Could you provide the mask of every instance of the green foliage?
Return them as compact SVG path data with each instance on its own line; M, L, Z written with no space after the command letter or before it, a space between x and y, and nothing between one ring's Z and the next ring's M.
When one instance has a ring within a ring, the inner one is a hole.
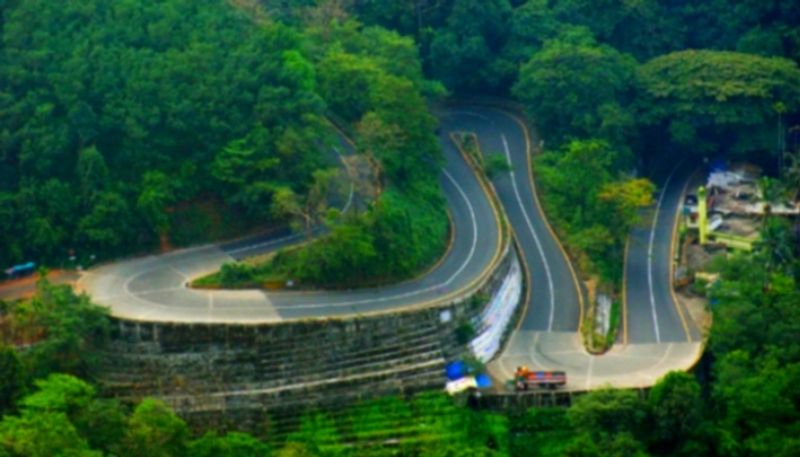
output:
M137 208L157 233L166 233L169 229L169 219L167 213L168 207L173 203L175 199L171 181L163 172L157 171L148 171L143 175L142 190L137 200Z
M742 154L770 150L774 143L774 123L777 119L776 103L781 102L790 111L800 108L800 70L794 62L781 58L767 58L743 53L687 50L658 57L641 66L637 74L641 92L638 102L641 123L653 125L667 125L672 140L682 148L704 154Z
M625 432L620 432L598 442L589 434L580 434L567 445L563 454L566 457L625 457L629 456L640 457L646 457L650 455L645 452L644 445L634 437L631 433Z
M280 252L264 263L256 266L244 264L226 264L214 278L208 278L209 284L217 280L225 287L257 286L267 281L291 279L301 284L330 287L353 287L399 280L409 277L436 260L445 248L448 231L444 202L437 184L417 182L408 192L399 192L393 188L386 190L368 213L345 215L327 222L329 233L305 246Z
M511 171L512 168L507 159L503 155L497 154L489 154L483 165L483 170L487 177L492 178L502 173Z
M431 43L429 61L434 77L444 82L447 87L458 93L468 93L478 90L490 91L500 89L502 83L507 82L513 67L495 57L503 47L505 40L505 29L512 12L508 0L454 0L453 5L444 27L436 33Z
M690 437L696 434L704 419L703 415L703 401L701 397L700 386L696 379L688 374L680 372L671 372L659 381L649 393L648 401L655 426L651 433L659 447L668 451L679 449L687 442Z
M465 322L458 326L455 331L456 341L461 345L466 345L475 337L476 331L473 325L469 322Z
M99 355L97 351L106 343L109 333L108 311L93 304L86 295L76 295L68 285L52 285L44 278L37 283L37 293L29 300L14 303L9 312L11 328L7 338L33 343L29 349L24 352L25 365L31 378L43 377L49 373L58 371L88 377L92 375Z
M345 52L341 49L335 48L320 61L320 89L330 108L348 122L354 122L360 119L368 111L370 104L370 88L375 78L379 77L381 70L374 60L368 57L355 55Z
M715 309L715 320L710 342L712 351L719 356L738 350L754 356L770 355L783 363L800 360L800 349L791 335L800 330L800 315L796 306L800 296L794 276L798 268L796 259L790 256L777 264L768 251L760 249L753 254L736 256L726 264L722 272L724 280L711 291L711 299L721 302ZM767 264L772 264L774 268L766 269Z
M296 442L289 442L274 454L278 457L317 457L317 454L313 453L305 444Z
M619 175L617 171L627 162L625 155L612 148L607 142L599 140L576 141L570 142L561 152L548 152L539 157L535 163L537 182L541 186L543 203L551 220L566 236L567 245L577 254L584 269L598 274L608 283L617 284L621 278L624 241L629 231L638 221L638 210L652 203L654 185L645 179L634 179Z
M81 196L84 203L90 202L95 195L106 188L108 184L108 177L109 171L103 156L94 146L79 151L76 168L76 172L81 192Z
M22 363L19 357L14 349L6 345L0 344L0 417L5 412L11 409L14 405L17 398L21 393L25 381Z
M40 456L62 455L67 456L102 456L102 452L91 450L83 430L74 425L73 420L86 414L89 407L94 401L94 388L79 379L66 375L52 375L46 379L35 382L38 390L20 400L20 412L18 416L5 415L0 423L0 450L4 449L13 455Z
M307 240L311 239L313 228L319 225L328 213L329 200L337 195L343 193L339 170L334 169L326 170L321 169L313 172L313 180L304 198L301 198L289 188L281 187L276 190L272 207L272 213L282 217L292 217L291 225L295 230L304 232Z
M189 438L189 433L186 424L178 417L163 402L152 399L144 399L136 408L129 419L122 450L122 456L139 457L165 457L185 455Z
M604 347L611 348L616 340L621 322L621 310L622 306L619 300L613 300L610 310L609 323L609 330L606 336L606 340L604 343Z
M5 416L0 424L0 443L5 451L13 455L36 457L63 456L76 457L102 457L102 452L90 450L87 441L79 435L64 413L58 412L31 412L18 416Z
M512 413L509 418L510 430L510 455L529 455L533 457L559 457L563 455L564 451L574 434L567 419L566 410L557 408L533 408L520 412Z
M72 417L86 408L95 396L95 389L90 385L72 376L61 374L53 374L44 379L40 379L35 382L38 391L26 396L21 402L21 407L26 410L44 412L62 412Z
M158 236L193 239L182 226L194 224L201 233L213 220L175 217L189 202L222 200L249 221L272 224L304 214L328 225L329 235L300 249L281 253L267 266L226 266L220 275L233 282L292 277L305 282L339 287L409 277L441 254L447 233L444 205L436 180L441 161L425 96L442 96L442 85L426 80L423 68L457 94L513 92L534 117L550 150L535 163L547 212L585 268L611 283L619 280L623 238L652 193L652 184L620 174L633 165L631 150L646 164L660 146L703 154L764 156L774 149L776 123L795 119L800 105L800 17L795 1L537 0L263 1L263 16L254 7L245 13L221 1L52 2L28 0L1 3L0 29L0 265L29 260L59 262L72 248L106 257L152 247ZM658 382L645 402L627 392L603 391L584 395L571 410L538 409L510 418L464 409L440 394L367 402L338 419L311 414L277 455L646 455L798 455L800 367L797 241L792 227L769 216L753 253L736 255L721 266L722 281L710 291L715 315L709 347L716 358L706 397L688 374L671 374ZM50 376L25 398L22 380L59 370L88 374L108 331L105 313L63 288L43 284L33 301L9 305L3 342L31 344L21 355L0 348L0 455L240 455L268 453L265 445L243 434L207 435L191 443L185 424L163 405L146 399L130 418L116 402L95 399L93 388L69 377ZM315 171L329 166L324 157L332 142L322 115L327 112L346 122L373 175L372 191L356 214L330 215L315 193ZM380 446L393 438L398 444L389 450ZM355 19L396 29L360 25Z
M112 454L119 454L127 426L127 412L116 400L100 398L92 401L71 420L80 433L85 436L91 448Z
M113 4L95 0L62 4L35 0L4 4L0 48L0 125L0 209L3 220L0 261L4 264L32 259L40 263L64 259L68 248L89 250L103 258L153 246L157 235L163 235L171 229L168 213L173 204L209 194L225 198L254 218L269 216L270 185L287 181L301 191L320 162L323 102L316 92L314 65L304 53L299 32L276 23L260 28L226 2L175 0L153 3L138 0ZM246 140L251 155L227 153L229 145ZM231 173L240 172L241 181L232 182Z
M271 448L266 444L256 439L250 435L238 432L233 432L220 436L214 432L207 432L200 438L192 442L189 448L189 454L193 457L266 457L270 455Z
M712 387L712 399L718 431L716 442L721 455L792 455L800 445L796 438L797 426L800 421L796 406L798 397L797 385L800 378L800 349L795 338L790 336L800 331L800 316L797 305L800 301L800 291L796 282L800 268L795 250L785 250L778 247L785 242L794 245L791 225L768 221L762 236L774 240L762 243L752 253L733 256L721 268L722 280L711 291L711 298L715 304L710 346L716 360L714 367L715 381Z
M600 389L579 397L567 413L569 421L577 431L589 434L594 437L603 437L625 432L636 432L642 426L645 416L635 391L628 390Z
M267 213L274 190L269 184L269 178L274 177L281 162L268 147L265 143L267 133L262 127L250 133L247 138L234 140L229 143L217 153L211 166L211 173L226 189L225 195L228 201L242 206L253 216L263 216Z
M91 253L110 255L124 253L129 247L129 242L136 239L135 227L131 227L131 208L125 198L113 191L101 191L92 195L90 202L90 209L80 220L78 224L78 239L82 246L89 247Z
M634 59L606 45L598 44L585 29L570 29L553 39L545 42L542 49L534 54L520 70L519 78L513 89L515 96L521 100L544 134L547 141L558 145L570 138L598 137L622 143L635 122L628 108L630 102L635 64Z
M291 279L305 285L332 287L351 287L407 278L435 260L443 252L447 234L447 220L437 178L441 154L434 134L435 120L430 114L421 93L424 83L416 53L410 41L392 33L373 28L360 30L352 22L331 28L336 41L322 57L318 74L319 87L331 110L355 127L358 153L364 155L374 177L371 193L363 198L372 202L365 212L328 217L327 199L336 181L332 172L316 171L304 197L286 186L274 188L272 215L291 218L294 228L304 232L309 240L314 228L324 222L329 230L327 235L301 248L280 253L265 264L250 269L229 267L221 274L222 284L228 286L263 283L267 279Z
M303 416L299 429L287 438L287 442L292 443L302 443L310 454L322 457L335 456L343 454L343 450L339 443L341 439L339 433L336 429L336 423L323 413L317 412L307 414Z
M528 0L514 10L509 22L508 33L508 39L503 50L504 57L510 62L521 63L530 59L533 54L540 50L544 41L555 38L568 25L563 23L556 18L555 14L548 4L549 0Z

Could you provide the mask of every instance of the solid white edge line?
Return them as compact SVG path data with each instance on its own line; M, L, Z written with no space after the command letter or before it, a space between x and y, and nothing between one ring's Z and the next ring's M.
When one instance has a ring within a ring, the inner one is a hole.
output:
M661 190L654 215L650 233L648 251L648 284L651 307L651 311L655 333L657 343L661 343L660 334L658 323L658 317L656 309L656 303L654 291L653 274L653 254L655 237L655 233L661 208L666 191L673 176L685 161L683 158L675 167L667 178Z
M454 186L466 204L470 215L472 230L472 242L468 256L455 272L445 281L428 287L390 296L378 297L343 302L294 304L282 306L273 305L274 309L308 309L329 307L334 308L370 303L383 302L410 297L430 292L451 284L471 262L476 252L479 236L479 230L475 210L465 191L448 171L443 167L442 171L444 175ZM150 301L129 290L129 284L137 278L156 269L162 265L155 265L155 268L140 272L131 277L127 278L123 285L123 295L141 302L166 308L171 306ZM227 255L255 249L280 243L296 238L302 237L302 234L293 234L288 236L238 248L223 252ZM157 260L159 256L149 256Z
M471 261L477 249L478 237L478 227L477 220L474 208L466 193L463 189L448 171L443 169L442 171L447 179L451 181L467 205L472 225L472 242L468 256L455 272L444 282L427 287L395 295L342 302L326 303L314 303L287 305L286 308L297 309L304 309L328 307L334 308L345 306L351 306L368 303L384 302L392 300L414 296L433 291L450 284L456 279ZM282 309L282 307L274 305L276 309Z

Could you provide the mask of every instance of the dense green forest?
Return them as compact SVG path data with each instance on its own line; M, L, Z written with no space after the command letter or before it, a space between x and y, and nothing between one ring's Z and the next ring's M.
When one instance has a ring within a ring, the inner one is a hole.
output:
M624 238L654 188L629 173L635 168L648 172L660 156L747 158L775 173L789 193L797 196L796 174L779 175L775 165L785 149L797 146L783 134L800 121L800 10L794 0L639 0L254 0L80 1L0 0L0 265L29 260L59 266L74 248L80 260L120 256L167 246L196 243L288 223L303 231L309 222L327 224L330 235L275 258L261 270L229 266L231 276L288 275L319 284L342 284L342 280L406 277L441 254L447 233L444 203L436 181L439 155L428 105L443 96L490 95L517 99L537 125L545 149L535 164L547 211L582 268L612 285L619 280ZM0 456L99 455L271 455L294 456L366 455L695 456L792 456L800 454L800 262L796 227L765 217L760 245L715 265L723 279L708 292L714 316L707 358L694 375L669 374L643 398L631 391L598 391L581 396L570 409L535 409L501 414L476 411L428 393L412 400L382 399L337 416L309 413L298 431L280 439L239 434L192 436L184 422L156 400L146 400L131 407L103 398L93 382L94 359L110 333L105 312L64 287L41 283L34 299L0 306ZM358 190L362 206L342 215L326 199L346 172L331 153L339 135L332 122L349 135L374 185Z
M425 95L441 93L440 85L424 80L414 41L378 27L364 27L354 21L329 21L324 7L306 10L308 20L301 25L286 25L267 16L265 10L213 0L201 1L175 0L153 4L137 1L108 4L99 1L58 3L25 0L2 3L3 32L0 83L0 265L31 259L41 264L62 265L73 250L81 262L92 256L100 259L172 244L186 244L239 233L246 227L273 227L301 217L331 226L331 236L281 260L280 268L298 279L327 284L341 280L343 273L390 277L406 276L436 258L444 248L447 229L443 202L437 182L438 147L434 136L435 120L427 111ZM317 191L340 164L331 159L337 136L327 117L333 116L354 138L359 154L369 158L378 182L363 200L371 204L364 211L336 215Z

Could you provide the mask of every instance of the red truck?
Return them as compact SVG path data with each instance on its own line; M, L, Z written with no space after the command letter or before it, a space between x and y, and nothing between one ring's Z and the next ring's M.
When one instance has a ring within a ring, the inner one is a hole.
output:
M562 371L531 371L525 366L519 366L516 371L514 381L516 391L526 391L536 387L554 389L566 385L566 373Z

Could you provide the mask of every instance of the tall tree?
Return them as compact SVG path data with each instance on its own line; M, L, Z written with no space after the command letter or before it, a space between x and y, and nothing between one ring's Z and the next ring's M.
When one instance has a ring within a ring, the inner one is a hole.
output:
M448 88L458 93L483 92L501 89L499 84L506 81L508 68L496 59L505 42L506 34L505 29L512 11L508 0L455 0L447 20L445 27L437 32L431 44L429 63L433 76L444 82Z
M122 452L122 456L139 457L177 457L186 455L189 436L187 425L169 409L163 402L148 398L139 403L129 419Z
M633 125L633 119L628 107L631 100L635 62L631 56L623 54L606 45L599 45L586 29L572 28L557 38L545 42L543 48L531 57L521 68L518 80L512 91L521 100L538 125L540 133L547 143L560 144L569 138L600 137L623 145Z
M790 111L800 108L800 70L794 62L780 58L767 58L743 53L687 50L658 57L644 64L638 71L638 79L641 89L638 101L639 120L642 124L660 126L669 132L669 138L683 148L702 154L735 154L759 153L774 150L775 124L780 114L775 108L778 102Z
M24 373L21 361L19 357L11 347L0 343L0 417L13 406L18 396L22 393L22 389L24 385Z
M689 374L681 372L670 372L655 384L649 394L648 401L655 426L651 433L657 446L661 452L669 454L684 447L692 437L697 436L704 419L703 409L704 405L700 390L700 386L696 379Z
M37 282L37 291L32 299L16 303L10 311L11 327L10 335L2 335L22 342L35 343L24 355L27 369L33 378L44 376L49 373L57 371L88 377L92 375L97 362L98 351L107 341L109 330L109 323L107 319L107 310L92 304L86 295L76 295L68 285L52 285L45 278Z

